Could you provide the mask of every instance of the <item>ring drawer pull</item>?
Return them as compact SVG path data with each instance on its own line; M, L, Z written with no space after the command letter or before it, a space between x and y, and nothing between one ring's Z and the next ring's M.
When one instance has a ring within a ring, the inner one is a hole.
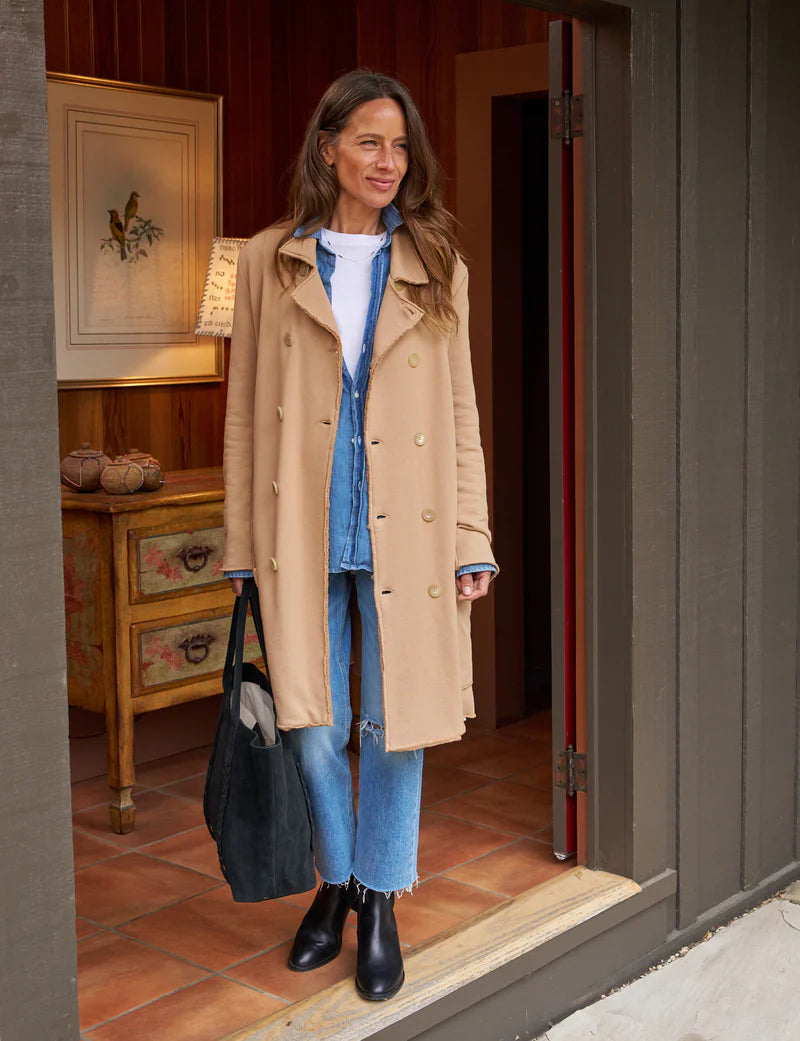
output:
M206 633L205 634L195 634L183 640L178 647L184 651L185 657L188 663L196 665L203 663L209 655L209 645L215 641L215 635Z
M209 556L213 551L213 547L207 546L192 545L181 549L176 554L178 558L182 560L187 570L191 572L199 572L207 565Z

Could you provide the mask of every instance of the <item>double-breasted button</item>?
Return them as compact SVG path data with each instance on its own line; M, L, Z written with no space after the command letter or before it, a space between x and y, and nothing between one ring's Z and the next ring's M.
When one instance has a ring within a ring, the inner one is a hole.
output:
M277 407L277 412L278 418L281 422L282 421L284 417L284 413L282 408L279 404Z
M273 571L277 573L278 567L278 563L275 557L270 557L270 563Z
M419 357L417 353L411 353L408 357L408 363L410 367L414 368L418 366L420 362Z
M294 337L292 331L287 331L284 336L284 343L288 346L292 345L294 341Z
M427 522L432 522L435 518L435 511L431 508L424 508L421 515L423 520Z
M414 443L418 446L422 446L425 444L426 440L425 434L422 432L418 432L413 436Z
M433 598L437 598L441 596L442 590L441 586L437 584L431 584L428 588L428 592L429 596Z
M277 495L279 491L279 487L277 481L273 480L272 485L274 493Z
M306 262L302 262L299 266L299 273L301 277L305 277L310 271L310 266Z

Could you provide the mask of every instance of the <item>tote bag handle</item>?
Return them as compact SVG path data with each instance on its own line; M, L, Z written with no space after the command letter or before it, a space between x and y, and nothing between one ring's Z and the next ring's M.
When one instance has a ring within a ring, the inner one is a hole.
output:
M244 643L248 606L251 610L264 663L268 686L271 689L264 635L257 588L254 579L246 578L243 584L242 594L236 598L223 674L223 688L230 692L228 707L232 724L225 759L226 768L230 766L234 750L236 727L239 719L242 675L244 660Z

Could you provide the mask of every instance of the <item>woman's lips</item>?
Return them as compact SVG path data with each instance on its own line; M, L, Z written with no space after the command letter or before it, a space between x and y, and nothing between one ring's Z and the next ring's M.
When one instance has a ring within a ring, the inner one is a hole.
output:
M368 182L375 188L380 191L389 191L395 184L394 180L384 180L373 178L367 178Z

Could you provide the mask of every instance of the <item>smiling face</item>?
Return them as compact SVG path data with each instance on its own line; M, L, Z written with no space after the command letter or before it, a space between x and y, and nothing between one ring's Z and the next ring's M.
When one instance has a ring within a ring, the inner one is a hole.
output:
M348 123L333 143L323 146L322 154L326 163L335 168L339 184L339 205L349 209L382 209L395 198L408 167L408 146L406 120L401 106L392 99L382 98L364 103L354 110Z

